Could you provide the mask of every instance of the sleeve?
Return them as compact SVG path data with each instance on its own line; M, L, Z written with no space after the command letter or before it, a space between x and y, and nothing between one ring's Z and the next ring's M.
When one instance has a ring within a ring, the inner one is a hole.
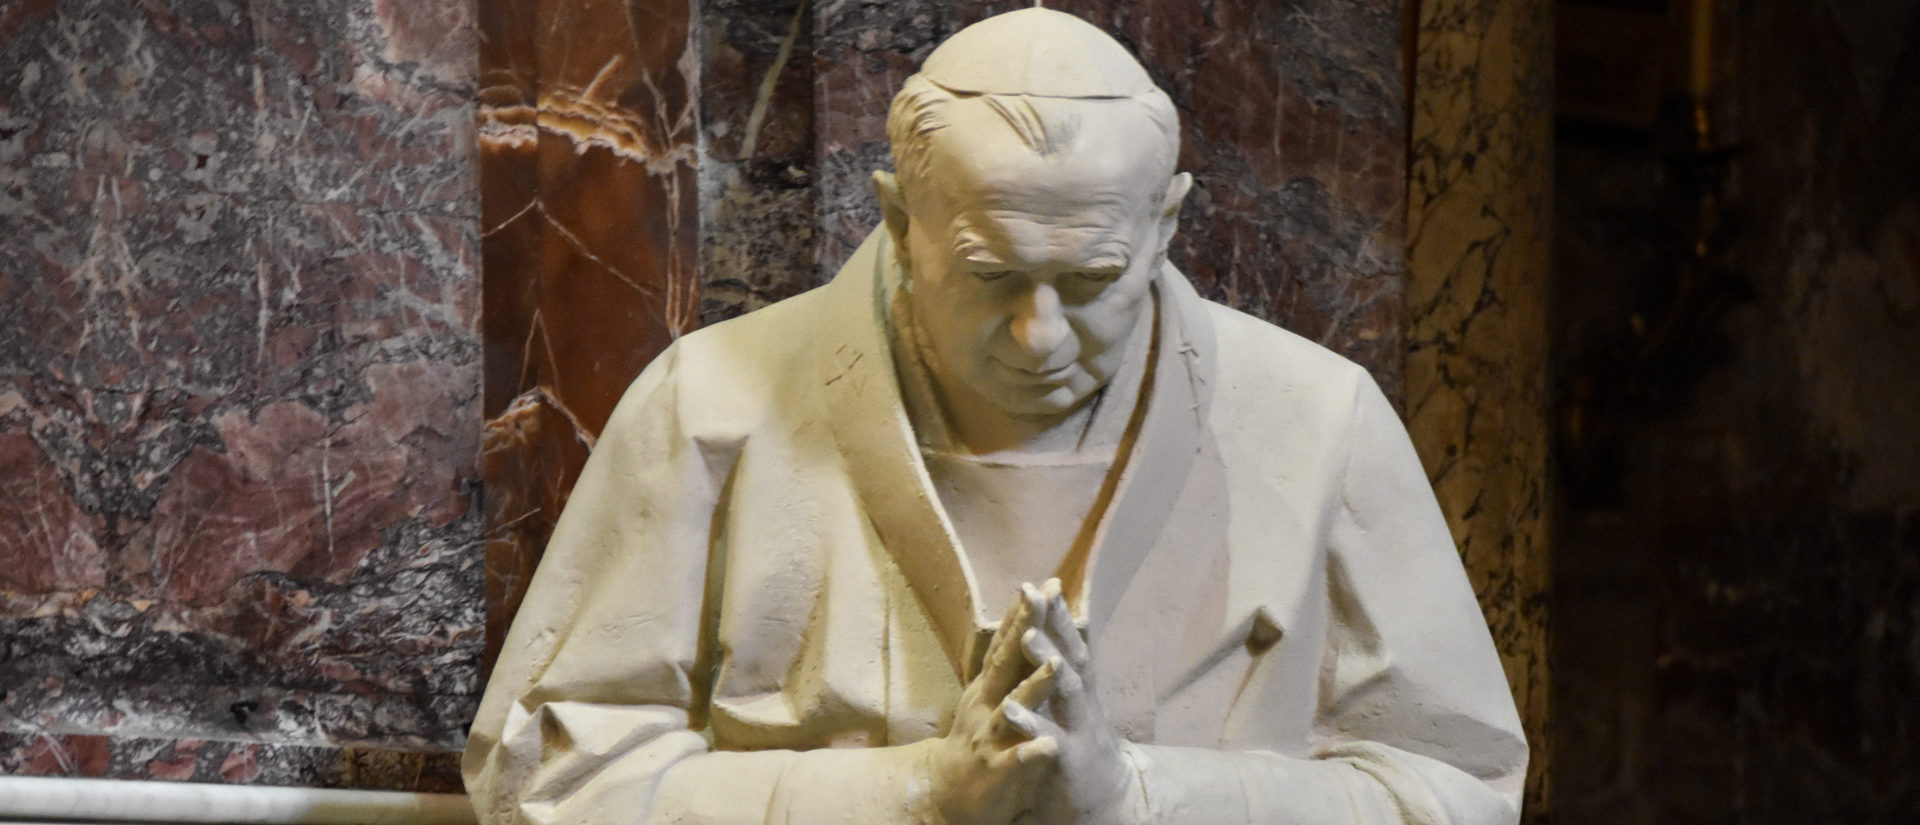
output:
M622 399L583 471L512 625L478 711L463 760L463 774L479 820L487 825L639 825L643 823L913 822L926 819L923 748L912 746L851 751L715 752L701 731L714 663L708 576L713 520L741 442L717 443L692 437L682 425L674 348L669 348L638 378Z
M1495 647L1418 457L1394 409L1370 379L1361 376L1352 414L1348 453L1329 530L1327 584L1332 616L1320 675L1315 757L1306 760L1265 752L1241 752L1130 745L1142 791L1121 820L1159 823L1254 822L1278 825L1412 825L1501 825L1518 821L1528 748Z

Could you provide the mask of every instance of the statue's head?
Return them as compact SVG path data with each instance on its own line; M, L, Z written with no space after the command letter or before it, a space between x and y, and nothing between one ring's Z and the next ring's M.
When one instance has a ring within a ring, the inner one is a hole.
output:
M1179 140L1177 116L1169 99L1125 49L1096 27L1064 13L1034 8L991 17L957 33L934 51L894 99L887 126L896 173L873 175L886 223L906 273L913 316L928 350L929 366L947 392L969 392L1012 416L1043 419L1072 411L1100 390L1121 367L1131 335L1151 317L1150 285L1165 256L1191 178L1174 172Z

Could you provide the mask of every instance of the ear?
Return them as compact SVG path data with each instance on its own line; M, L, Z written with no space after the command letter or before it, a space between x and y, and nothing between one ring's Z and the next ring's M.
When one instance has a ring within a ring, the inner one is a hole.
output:
M908 214L899 182L894 174L883 170L875 170L871 177L884 222L892 238L896 255L903 255L907 248Z
M1162 202L1162 214L1160 218L1163 243L1170 240L1176 230L1181 207L1192 186L1192 178L1189 173L1181 172L1171 177Z

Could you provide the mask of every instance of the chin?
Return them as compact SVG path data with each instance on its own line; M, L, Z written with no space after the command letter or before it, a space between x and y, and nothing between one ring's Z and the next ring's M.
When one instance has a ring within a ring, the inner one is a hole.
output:
M1010 388L998 388L988 397L994 405L1010 415L1025 418L1043 418L1061 415L1072 411L1082 404L1089 394L1077 393L1070 387L1062 386L1049 389L1032 387Z

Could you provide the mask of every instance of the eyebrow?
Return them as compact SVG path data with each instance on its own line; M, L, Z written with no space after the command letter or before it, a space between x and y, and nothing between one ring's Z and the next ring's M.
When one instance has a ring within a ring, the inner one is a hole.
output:
M1004 261L994 254L982 236L972 226L963 226L955 232L954 241L955 254L958 258L978 264L1002 265Z
M1088 256L1082 259L1076 268L1081 270L1104 271L1125 271L1131 262L1131 246L1125 238L1109 237L1094 244ZM1005 266L1007 262L995 253L982 235L973 227L963 221L953 234L954 257L975 265L996 266Z
M1130 250L1125 242L1116 240L1102 243L1096 247L1093 255L1082 262L1081 268L1095 270L1126 270L1131 260Z

